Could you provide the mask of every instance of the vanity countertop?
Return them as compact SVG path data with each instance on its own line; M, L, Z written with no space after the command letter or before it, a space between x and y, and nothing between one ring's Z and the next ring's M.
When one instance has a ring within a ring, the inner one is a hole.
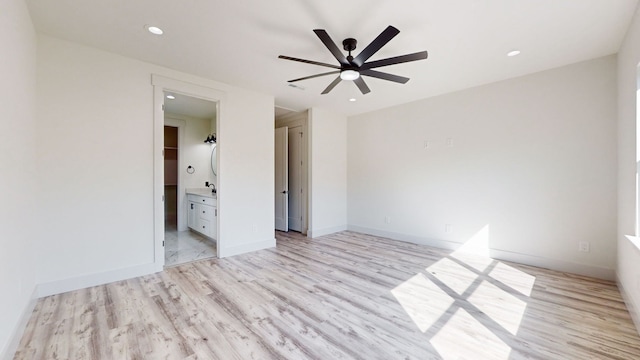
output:
M201 196L207 197L215 199L217 198L217 194L213 193L212 193L211 189L205 188L188 188L190 189L186 189L186 193Z

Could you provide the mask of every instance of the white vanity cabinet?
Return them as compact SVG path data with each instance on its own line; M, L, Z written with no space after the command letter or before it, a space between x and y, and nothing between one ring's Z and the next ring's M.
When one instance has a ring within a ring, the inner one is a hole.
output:
M216 237L217 216L216 199L211 197L197 195L191 194L187 194L188 206L188 227L208 237L215 239Z

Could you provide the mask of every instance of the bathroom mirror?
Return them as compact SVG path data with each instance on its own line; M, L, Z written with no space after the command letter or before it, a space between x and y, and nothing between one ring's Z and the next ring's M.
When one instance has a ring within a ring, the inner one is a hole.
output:
M211 154L211 169L214 176L217 176L217 150L216 152L217 147L216 144L213 144Z

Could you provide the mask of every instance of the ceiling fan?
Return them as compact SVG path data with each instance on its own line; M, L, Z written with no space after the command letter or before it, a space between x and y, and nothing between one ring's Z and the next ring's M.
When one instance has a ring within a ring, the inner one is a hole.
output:
M408 78L378 71L371 69L402 63L426 59L428 55L427 51L420 52L368 62L365 62L378 51L400 32L398 29L390 25L386 29L354 58L350 53L356 49L357 40L349 37L342 42L344 50L348 51L348 56L345 56L325 30L319 29L313 30L314 32L333 55L339 63L339 65L335 65L309 60L280 55L279 58L282 59L300 62L332 68L337 70L299 78L287 81L290 83L333 74L340 74L328 86L321 94L328 94L341 80L352 80L364 95L371 91L361 76L367 76L403 84L410 80Z

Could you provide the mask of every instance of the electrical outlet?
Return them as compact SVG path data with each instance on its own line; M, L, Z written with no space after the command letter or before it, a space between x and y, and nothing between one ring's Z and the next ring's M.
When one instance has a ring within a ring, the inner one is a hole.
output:
M424 143L424 149L428 149L430 146L430 145L429 141L425 140Z
M449 137L450 138L446 138L446 146L449 147L453 147L453 138Z
M453 225L451 224L445 224L445 233L452 233L453 231Z
M590 252L590 243L586 241L580 241L579 244L579 252Z
M386 216L385 219L385 223L390 224L391 222L391 218L388 216Z
M257 232L257 226L256 224L252 224L252 230L254 233Z

